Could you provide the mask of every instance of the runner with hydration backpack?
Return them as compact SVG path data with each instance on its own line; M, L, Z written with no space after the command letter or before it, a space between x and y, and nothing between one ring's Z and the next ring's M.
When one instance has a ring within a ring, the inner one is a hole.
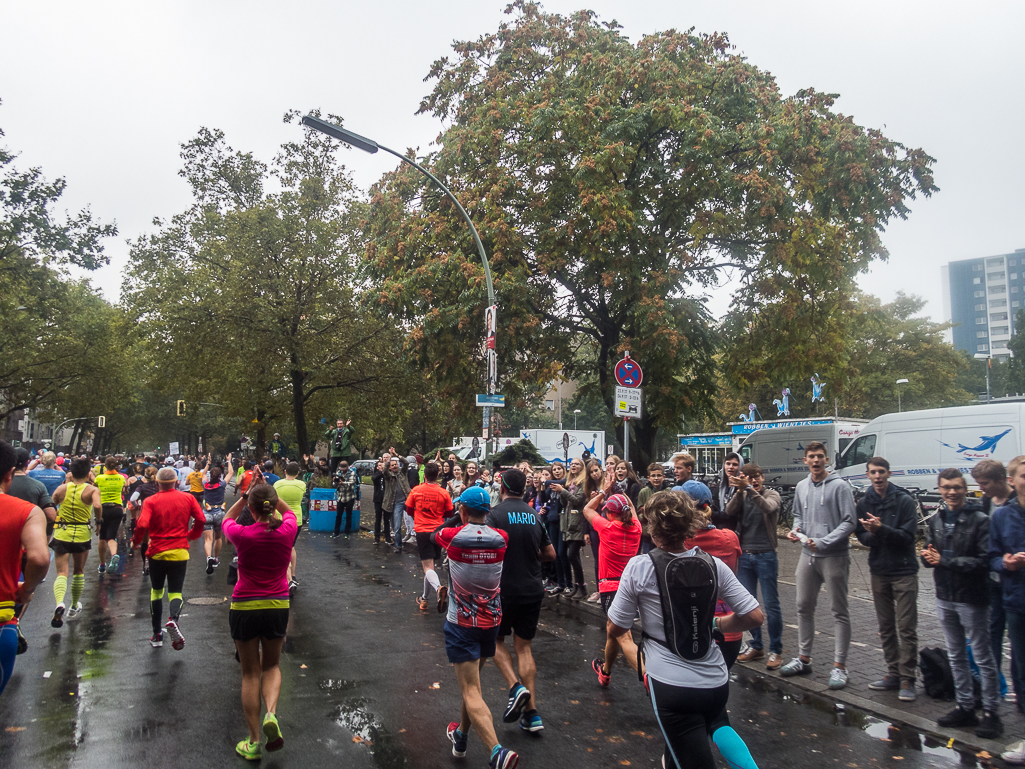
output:
M665 742L664 766L682 768L686 759L688 769L714 769L716 763L707 740L709 735L733 769L757 769L746 744L732 728L726 711L729 689L728 670L713 634L742 632L762 624L762 614L755 599L743 588L728 566L697 548L687 550L683 544L703 523L692 500L680 492L659 492L651 495L641 515L656 547L649 554L632 557L620 577L617 594L608 611L608 635L617 639L630 632L638 610L642 627L642 643L638 652L639 673L646 686ZM716 618L716 603L722 599L735 613Z

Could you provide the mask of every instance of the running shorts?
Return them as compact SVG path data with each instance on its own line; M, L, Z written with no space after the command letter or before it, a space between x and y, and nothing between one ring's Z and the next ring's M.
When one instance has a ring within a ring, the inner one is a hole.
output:
M49 544L55 555L63 555L87 552L91 550L91 540L77 543L66 542L56 538L52 538Z
M470 662L493 657L496 651L497 627L488 628L464 627L445 621L444 626L444 635L448 659L451 664Z
M539 601L527 603L520 603L508 602L502 599L502 615L498 637L503 638L513 633L516 637L526 640L531 640L535 637L541 608L543 601Z
M222 531L222 522L225 515L225 511L223 507L217 507L205 511L205 518L204 531L213 531L215 535L220 536Z
M300 534L302 531L303 525L300 523L297 525L295 538L293 542L293 549L296 544Z
M430 540L431 532L417 532L415 535L417 548L420 560L440 560L441 556L441 547Z
M608 611L612 603L616 596L618 591L601 592L599 595L601 607L607 618L608 615Z
M117 538L117 533L121 523L124 518L124 510L121 505L110 503L102 504L102 521L100 525L98 538L102 540L113 540Z
M245 642L258 638L271 640L286 637L289 614L289 608L277 608L275 609L229 610L229 623L232 639Z

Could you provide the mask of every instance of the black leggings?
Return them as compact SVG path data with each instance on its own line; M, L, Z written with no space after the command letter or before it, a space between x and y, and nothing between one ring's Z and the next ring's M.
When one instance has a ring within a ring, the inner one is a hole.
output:
M177 620L181 610L183 598L181 598L188 562L184 560L164 560L151 558L149 562L151 585L151 618L153 625L154 634L161 631L162 596L166 579L169 602L169 615L171 619Z
M708 740L716 730L730 724L726 710L729 693L729 683L710 689L682 687L660 682L648 677L650 695L656 717L666 742L665 756L665 767L682 769L685 761L688 769L716 769L716 763Z
M581 548L584 544L582 540L563 540L563 547L566 558L572 570L574 580L574 584L585 584L580 553Z
M386 541L390 536L391 520L392 516L390 513L386 515L382 506L382 502L374 501L375 511L375 525L374 532L375 540L380 540L382 533L383 526L383 534Z

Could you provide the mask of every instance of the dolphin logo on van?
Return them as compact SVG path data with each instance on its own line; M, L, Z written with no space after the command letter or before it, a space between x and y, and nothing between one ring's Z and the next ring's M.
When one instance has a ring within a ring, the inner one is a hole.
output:
M978 446L972 447L959 443L955 450L960 454L964 454L967 456L973 456L977 453L989 453L994 451L1000 440L1011 432L1011 428L1008 429L996 436L981 436L981 441ZM943 443L941 440L941 444L950 448L954 449L954 445ZM966 453L971 451L971 454Z

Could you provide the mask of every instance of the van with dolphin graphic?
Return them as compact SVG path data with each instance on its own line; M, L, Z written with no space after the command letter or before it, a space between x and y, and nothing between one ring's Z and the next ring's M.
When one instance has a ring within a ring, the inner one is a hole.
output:
M998 460L1006 466L1011 459L1022 454L1022 437L1025 432L1025 403L1007 403L946 408L886 414L871 421L841 455L837 465L840 475L859 487L868 487L866 460L874 456L882 456L890 462L892 475L890 481L897 485L932 490L937 486L936 475L945 468L954 467L963 472L970 487L976 486L969 473L976 463L986 459Z
M817 441L824 443L831 464L835 463L839 455L867 424L869 420L847 419L838 419L827 417L818 419L760 422L742 427L752 430L737 449L745 463L755 463L761 468L765 478L773 485L788 488L793 487L809 474L804 461L804 447L808 442Z

